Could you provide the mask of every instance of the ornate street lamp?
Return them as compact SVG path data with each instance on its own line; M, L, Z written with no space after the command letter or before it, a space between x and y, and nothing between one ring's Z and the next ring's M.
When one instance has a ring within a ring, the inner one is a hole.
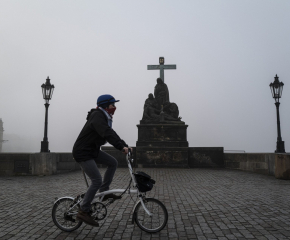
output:
M282 96L282 92L284 84L284 83L279 81L279 78L276 73L274 82L269 85L272 93L272 95L275 100L276 109L277 115L277 129L278 135L277 140L276 149L275 153L285 153L284 141L282 141L280 125L279 108L280 103L279 100Z
M49 100L53 97L52 96L54 88L54 84L53 86L50 82L49 76L48 78L47 76L46 83L41 85L43 95L44 101L45 99L45 104L44 104L46 109L45 114L45 120L44 137L42 142L41 140L41 152L50 152L50 151L48 147L49 144L47 136L48 115Z

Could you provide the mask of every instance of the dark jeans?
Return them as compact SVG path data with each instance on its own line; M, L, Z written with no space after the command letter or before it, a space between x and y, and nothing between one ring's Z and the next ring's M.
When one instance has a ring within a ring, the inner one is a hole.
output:
M82 203L81 202L81 207L82 211L87 212L91 211L90 210L91 203L94 197L98 190L101 192L109 190L109 187L113 179L118 163L116 159L110 155L100 150L98 157L95 160L93 159L82 162L79 163L86 174L91 180L91 184L86 193ZM104 164L108 166L104 176L104 180L102 182L102 177L97 166L97 164Z

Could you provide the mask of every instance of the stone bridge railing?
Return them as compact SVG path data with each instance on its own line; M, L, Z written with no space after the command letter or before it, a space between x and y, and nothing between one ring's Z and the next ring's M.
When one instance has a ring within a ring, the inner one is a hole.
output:
M140 147L136 156L136 148L133 148L135 158L136 166L140 168L145 167L152 167L156 168L165 167L177 167L200 168L204 167L219 168L226 168L252 172L262 174L271 175L281 179L290 179L290 154L260 153L224 153L222 147L212 148L196 148L192 147L184 148L180 148L175 153L175 148L172 148L171 151L162 151L162 148L151 148L149 152L147 148ZM49 175L78 170L80 169L79 165L74 160L71 153L0 153L0 176L27 175ZM118 159L119 167L127 167L125 156L119 151L111 147L103 147L103 150ZM106 167L100 164L99 167Z

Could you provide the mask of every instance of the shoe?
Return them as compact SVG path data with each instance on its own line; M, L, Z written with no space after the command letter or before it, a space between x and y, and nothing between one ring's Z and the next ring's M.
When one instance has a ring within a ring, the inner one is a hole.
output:
M102 201L106 201L106 200L111 198L115 200L117 199L121 199L121 196L118 196L112 193L105 195Z
M77 220L83 221L84 222L89 225L97 227L99 227L98 221L97 223L88 212L84 212L80 210L79 209L77 216Z

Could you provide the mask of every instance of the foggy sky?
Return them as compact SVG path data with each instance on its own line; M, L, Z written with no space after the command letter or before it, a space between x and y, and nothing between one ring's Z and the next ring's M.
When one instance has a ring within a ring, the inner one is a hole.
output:
M165 64L177 64L177 70L165 70L165 82L169 88L170 100L178 105L181 118L188 126L187 136L190 147L222 147L226 150L243 150L247 152L275 152L277 137L276 110L269 86L276 74L285 83L280 107L281 129L286 151L290 152L290 28L290 1L245 0L161 1L76 1L72 0L62 1L29 1L1 0L0 5L0 116L4 123L4 138L10 141L3 143L3 151L39 152L44 132L44 116L45 110L41 87L48 75L56 88L49 107L48 138L51 152L69 152L85 122L87 112L96 106L96 101L99 95L110 94L120 101L114 116L113 129L130 145L135 147L137 139L137 125L142 118L144 102L149 93L153 93L159 71L147 71L147 65L157 64L160 56L165 57Z

